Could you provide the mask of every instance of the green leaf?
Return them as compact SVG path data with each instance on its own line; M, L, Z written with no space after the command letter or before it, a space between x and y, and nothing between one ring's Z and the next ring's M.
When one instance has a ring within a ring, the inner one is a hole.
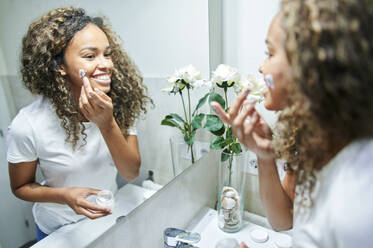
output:
M194 116L196 112L199 108L203 106L207 99L209 95L209 93L208 93L200 99L193 113L193 117Z
M221 154L221 161L223 162L227 160L228 160L229 156L230 156L229 151L228 149L224 149Z
M185 123L185 121L182 117L175 113L172 113L168 115L164 118L171 119L172 119L172 118L183 123Z
M166 126L176 127L180 129L180 130L182 129L178 123L173 120L166 117L166 118L161 121L161 125L168 125Z
M226 140L222 137L219 136L215 138L211 141L210 148L213 149L217 149L215 150L221 149L225 147L225 142Z
M214 92L210 94L209 100L209 104L211 104L212 101L215 101L219 103L224 110L225 108L225 102L224 98L220 95Z
M234 153L239 154L242 152L242 149L240 144L239 143L235 143L232 145L232 149Z
M199 128L202 128L202 122L205 116L205 114L201 113L199 114L193 118L191 125L192 125L193 130L195 130Z
M195 133L197 132L193 131L195 132L192 132L190 136L184 136L184 141L189 145L193 145L194 141Z
M223 124L222 128L217 131L212 131L210 132L217 136L220 136L224 134L225 130L225 126Z
M208 131L213 132L220 130L223 126L223 123L216 115L208 114L206 116L206 122L204 128L206 128Z

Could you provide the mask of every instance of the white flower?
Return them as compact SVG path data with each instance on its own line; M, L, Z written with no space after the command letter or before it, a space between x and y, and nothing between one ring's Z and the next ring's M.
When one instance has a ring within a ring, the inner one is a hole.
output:
M228 86L230 86L234 83L237 83L240 79L240 75L237 69L224 64L220 64L214 72L212 72L212 77L211 81L214 83L215 83L220 86L222 86L223 82L226 82Z
M245 89L249 89L250 90L248 98L255 101L260 101L264 99L262 92L265 88L266 87L264 82L263 81L258 79L251 75L248 75L239 81L235 86L237 92L240 92Z
M175 74L172 76L177 80L181 79L184 80L185 83L191 83L200 79L201 75L200 71L196 69L193 65L190 65L186 66L177 70L175 70Z
M192 84L198 80L200 80L200 75L201 75L200 71L196 69L193 65L189 65L182 68L175 70L175 73L167 79L169 88L162 89L162 91L170 93L176 93L180 90L184 89L185 86L192 87Z

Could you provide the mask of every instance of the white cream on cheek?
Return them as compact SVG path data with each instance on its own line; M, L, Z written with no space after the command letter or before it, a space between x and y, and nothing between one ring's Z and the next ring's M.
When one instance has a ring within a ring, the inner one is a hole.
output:
M275 87L274 80L272 74L267 74L264 76L264 80L266 84L269 88L274 89Z

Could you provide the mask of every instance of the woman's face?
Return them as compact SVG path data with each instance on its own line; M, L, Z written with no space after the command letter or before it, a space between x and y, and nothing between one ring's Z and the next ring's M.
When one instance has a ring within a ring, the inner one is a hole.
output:
M113 64L111 57L111 49L107 38L104 32L97 26L91 23L76 33L70 43L65 50L64 57L64 64L60 70L61 75L65 76L71 85L71 88L74 96L78 98L84 81L79 77L79 70L81 69L85 70L87 76L91 84L91 88L97 88L106 93L110 91L110 87Z
M271 75L273 79L273 87L267 87L264 91L265 100L264 104L267 109L276 111L284 109L287 103L286 95L287 97L286 87L288 80L286 76L289 69L289 64L287 59L286 52L284 47L285 43L285 34L283 30L280 25L281 17L279 13L273 20L270 26L267 36L266 40L266 44L268 49L268 56L263 62L258 71L263 74L264 77Z

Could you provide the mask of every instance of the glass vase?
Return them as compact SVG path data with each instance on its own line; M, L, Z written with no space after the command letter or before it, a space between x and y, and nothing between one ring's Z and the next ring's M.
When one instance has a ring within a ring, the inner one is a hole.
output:
M229 232L230 233L239 231L242 226L242 220L244 205L245 186L246 174L244 168L247 160L244 151L239 154L229 153L223 151L220 160L218 177L218 203L217 207L218 217L218 227L225 232Z
M195 145L189 146L191 145L186 144L186 143L182 137L174 137L170 139L170 143L171 155L173 170L174 176L178 175L195 162L195 158L196 152Z

